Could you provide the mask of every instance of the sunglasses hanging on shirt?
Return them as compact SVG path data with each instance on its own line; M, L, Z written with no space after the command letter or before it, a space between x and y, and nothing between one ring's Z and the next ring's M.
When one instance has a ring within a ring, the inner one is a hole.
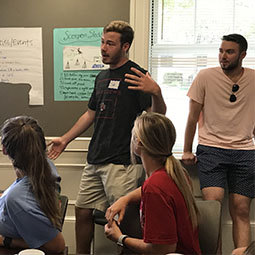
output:
M236 95L234 93L238 91L239 89L239 85L238 84L234 84L232 87L232 92L233 92L230 96L229 100L231 101L229 102L235 102L237 99Z

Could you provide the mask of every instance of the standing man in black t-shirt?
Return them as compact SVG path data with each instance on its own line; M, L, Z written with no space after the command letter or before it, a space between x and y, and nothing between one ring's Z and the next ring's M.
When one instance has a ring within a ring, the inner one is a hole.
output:
M49 152L49 157L53 159L57 158L69 143L94 124L94 132L89 147L87 162L82 175L79 192L77 197L75 209L76 217L76 244L77 254L89 254L94 229L92 215L93 209L104 211L116 200L120 197L133 190L139 185L139 180L143 175L142 164L131 165L130 160L130 144L131 132L135 118L144 111L153 111L165 114L166 110L166 106L162 97L160 88L147 72L128 59L128 52L133 40L134 32L128 23L121 21L113 21L105 26L102 35L101 50L102 60L104 64L109 64L109 69L101 71L96 78L94 90L89 101L88 109L79 119L69 131L61 137L51 141L52 146Z

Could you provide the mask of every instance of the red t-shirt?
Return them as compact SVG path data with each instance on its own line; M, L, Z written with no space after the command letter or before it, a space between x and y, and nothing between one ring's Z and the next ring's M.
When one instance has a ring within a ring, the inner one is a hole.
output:
M162 244L177 244L176 248L176 252L184 254L201 254L199 246L198 229L194 231L183 196L174 182L166 172L164 168L161 168L154 172L144 183L142 187L141 206L141 222L143 230L143 238L145 243Z

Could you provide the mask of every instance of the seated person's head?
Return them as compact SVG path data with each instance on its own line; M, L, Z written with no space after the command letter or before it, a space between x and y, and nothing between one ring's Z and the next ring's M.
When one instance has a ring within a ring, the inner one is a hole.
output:
M58 195L55 190L56 186L56 178L53 174L46 155L46 146L44 134L42 129L38 124L36 120L31 117L25 116L19 116L6 120L4 123L1 130L2 145L4 154L8 155L11 160L16 172L17 177L21 178L24 176L28 176L31 186L31 188L36 198L40 204L42 210L51 221L56 228L60 228L60 215L58 201L57 199Z
M27 166L31 158L35 158L40 156L45 157L46 144L45 141L44 134L40 126L38 125L37 121L30 117L24 116L19 116L17 117L11 118L5 121L1 130L3 150L5 154L9 156L13 162L14 167L18 168L26 173L30 170Z
M172 154L172 149L176 139L176 133L175 128L172 122L164 115L152 112L148 112L139 116L135 121L134 126L132 133L132 137L131 148L132 154L135 153L136 142L138 141L138 148L140 142L140 148L148 153L151 157L161 159L163 165L166 160L166 158Z

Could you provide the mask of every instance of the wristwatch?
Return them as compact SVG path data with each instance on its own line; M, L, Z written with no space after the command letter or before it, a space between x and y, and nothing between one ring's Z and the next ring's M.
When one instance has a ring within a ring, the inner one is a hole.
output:
M130 237L127 235L122 235L118 238L117 245L118 245L122 247L124 247L125 246L124 241L127 237Z

